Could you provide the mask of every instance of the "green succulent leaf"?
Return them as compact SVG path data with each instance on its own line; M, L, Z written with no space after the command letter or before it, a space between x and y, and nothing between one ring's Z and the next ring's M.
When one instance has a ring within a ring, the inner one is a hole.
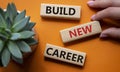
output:
M17 41L17 44L21 51L26 53L27 52L31 52L31 48L30 47L26 42L22 41Z
M24 63L23 62L23 59L21 58L17 58L13 56L12 55L12 59L16 62L20 64Z
M8 48L10 52L14 57L18 58L22 58L22 54L19 48L15 42L11 41L9 41L8 44Z
M10 39L13 40L18 40L20 37L21 36L20 33L12 33L12 35Z
M2 34L8 37L10 36L9 33L10 32L4 31L3 30Z
M4 18L5 14L2 8L0 8L0 13Z
M0 54L1 52L2 51L4 46L4 42L0 39Z
M20 31L26 26L27 22L29 22L30 17L26 17L16 23L12 26L12 31L15 32L19 32Z
M25 42L30 45L33 45L38 43L38 41L33 38L28 38L30 39L26 39Z
M6 34L9 36L11 35L11 30L9 29L5 29Z
M7 28L11 29L13 23L12 22L9 17L6 19L7 27Z
M0 34L0 38L5 41L9 38L8 37L1 33Z
M11 33L10 34L9 29L5 29L0 27L0 38L1 38L5 40L7 40L9 37Z
M11 8L10 4L8 2L6 14L5 17L5 19L10 18L11 21L13 21L12 9Z
M10 39L13 40L25 39L30 38L34 35L34 32L30 31L22 31L24 32L16 33L12 33L12 35Z
M8 29L7 29L0 27L0 38L4 39L2 40L7 40L11 34L10 30Z
M17 14L17 10L16 7L14 3L11 3L11 7L13 14L14 18Z
M0 15L0 27L7 28L7 24L5 20L1 14Z
M34 32L30 31L22 31L24 32L20 32L21 37L19 38L22 39L26 39L32 37L34 34Z
M6 15L6 19L9 17L12 22L12 24L15 17L17 14L17 10L14 3L10 3L12 4L8 4L7 9Z
M16 16L14 21L14 25L15 24L24 18L26 13L26 10L23 11Z
M8 49L9 48L5 48L2 53L1 56L1 60L4 67L6 67L8 64L10 60L10 53Z
M32 30L35 25L35 23L33 22L31 22L27 24L24 30Z
M4 29L6 28L0 27L0 28L0 33L6 30Z

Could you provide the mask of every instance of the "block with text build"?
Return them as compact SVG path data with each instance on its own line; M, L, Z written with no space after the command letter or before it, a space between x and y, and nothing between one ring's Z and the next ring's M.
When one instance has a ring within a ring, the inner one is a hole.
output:
M41 9L40 14L42 17L46 17L57 18L67 19L76 20L80 20L81 10L81 6L74 6L66 5L52 4L46 4L42 3L41 5Z
M81 66L83 66L85 61L86 53L82 52L69 49L54 45L50 44L46 44L46 48L44 54L45 57L51 58L57 60L58 60L69 63Z
M71 42L72 41L84 38L90 36L101 33L102 30L100 25L99 21L95 21L91 22L84 24L76 26L62 30L61 29L60 33L63 43Z

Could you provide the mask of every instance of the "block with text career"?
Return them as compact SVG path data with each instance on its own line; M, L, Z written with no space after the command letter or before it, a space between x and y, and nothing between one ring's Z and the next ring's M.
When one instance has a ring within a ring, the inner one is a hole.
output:
M63 43L71 42L72 41L84 38L90 36L101 33L102 30L100 25L99 21L95 21L91 22L84 24L76 26L62 30L61 29L60 33Z
M42 3L41 5L41 9L40 14L43 18L44 17L56 18L67 19L76 20L80 20L81 10L81 6L74 6L66 5L52 4L46 4Z
M46 48L44 54L44 56L52 59L58 60L69 63L81 66L83 66L85 61L86 55L86 53L82 52L69 49L54 45L50 44L46 44Z

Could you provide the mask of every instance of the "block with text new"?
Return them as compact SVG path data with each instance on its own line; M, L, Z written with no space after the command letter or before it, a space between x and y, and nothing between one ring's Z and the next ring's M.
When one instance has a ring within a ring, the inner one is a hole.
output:
M63 43L71 42L72 41L84 38L90 36L101 33L102 30L100 25L99 21L95 21L91 22L84 24L76 26L62 30L61 29L60 33Z

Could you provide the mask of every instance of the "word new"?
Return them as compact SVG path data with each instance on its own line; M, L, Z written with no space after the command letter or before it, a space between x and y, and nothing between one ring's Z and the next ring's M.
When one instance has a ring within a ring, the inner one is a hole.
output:
M80 52L73 50L68 49L57 46L49 44L47 44L46 46L45 55L44 53L45 57L46 57L58 60L70 63L78 65L83 66L84 64L86 53L82 52Z
M69 32L70 38L76 37L79 36L93 32L92 31L92 25L87 25L89 26L81 27L77 28L72 31L71 29Z
M72 19L79 20L80 18L80 6L72 6L64 5L50 4L41 4L41 16L44 17L50 17L61 18Z
M100 23L98 21L94 21L92 22L80 25L66 29L60 31L60 32L62 39L62 40L64 43L69 42L75 40L80 39L93 35L98 34L102 31L101 28Z

